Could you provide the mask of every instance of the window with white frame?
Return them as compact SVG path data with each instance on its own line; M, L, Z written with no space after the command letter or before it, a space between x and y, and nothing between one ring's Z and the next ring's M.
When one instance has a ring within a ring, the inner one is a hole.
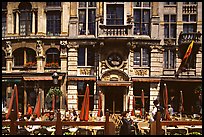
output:
M120 3L114 2L116 3L110 3L110 2L106 4L106 25L124 25L124 3Z
M164 51L164 68L167 69L171 69L175 68L175 61L176 56L175 52L176 54L175 49L171 49L166 47Z
M143 67L141 66L145 67L149 67L150 63L149 61L150 59L150 50L147 48L135 48L134 53L134 61L133 61L135 66L138 66Z
M176 38L176 15L175 15L167 14L169 15L164 15L164 38Z
M133 8L134 24L134 29L133 27L134 31L133 30L134 34L135 35L150 35L150 11L151 7L150 6L150 2L133 2Z
M96 24L95 26L96 22L95 20L96 16L96 2L79 2L78 11L79 22L78 27L79 35L95 35L95 30Z
M78 66L94 66L94 50L92 46L79 46L78 53Z

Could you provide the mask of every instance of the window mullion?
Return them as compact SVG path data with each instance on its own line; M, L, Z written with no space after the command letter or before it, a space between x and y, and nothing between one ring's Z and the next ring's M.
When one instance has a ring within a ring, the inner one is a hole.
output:
M86 11L85 9L86 15L86 33L84 34L88 35L88 22L89 24L88 19L88 1L86 5Z
M142 53L143 49L141 47L140 52L141 52L140 59L140 66L143 66L143 51Z
M87 46L85 49L85 66L87 66L87 55L88 57L87 50Z

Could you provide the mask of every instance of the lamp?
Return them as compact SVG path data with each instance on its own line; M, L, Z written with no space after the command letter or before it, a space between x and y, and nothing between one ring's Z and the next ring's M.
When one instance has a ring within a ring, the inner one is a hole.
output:
M58 84L58 80L59 76L57 73L58 72L54 72L52 76L54 85L57 85Z

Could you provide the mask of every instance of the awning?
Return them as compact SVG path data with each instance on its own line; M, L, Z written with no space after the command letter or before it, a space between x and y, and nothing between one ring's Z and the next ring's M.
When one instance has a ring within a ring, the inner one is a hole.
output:
M96 77L79 77L75 76L77 77L72 77L68 76L67 80L68 78L68 81L96 81Z
M135 82L160 82L161 79L159 78L142 78L138 77L140 78L132 78L132 81Z
M33 81L46 80L53 80L52 76L31 76L25 77L24 75L23 80L28 81ZM58 80L62 80L62 76L59 76Z
M127 81L97 81L97 85L100 86L130 86L132 83L133 82Z

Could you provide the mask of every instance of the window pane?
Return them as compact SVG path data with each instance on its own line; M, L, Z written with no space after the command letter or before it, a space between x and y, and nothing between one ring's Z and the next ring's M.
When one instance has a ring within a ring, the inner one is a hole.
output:
M61 6L61 2L47 2L46 5L49 6Z
M194 15L190 15L190 21L195 22L196 22L196 17L198 16Z
M174 52L172 51L170 51L170 68L174 68L174 60L175 60L174 56Z
M164 15L164 22L169 22L169 15Z
M165 38L169 38L169 26L170 25L166 24L164 26L164 36Z
M95 10L89 10L88 13L88 34L90 34L94 35L95 33Z
M4 13L2 13L2 37L4 37L6 33L6 14Z
M108 5L107 8L107 25L123 25L124 23L124 5L119 5L113 4L115 5Z
M176 24L172 24L171 26L170 35L171 38L176 38Z
M143 57L142 58L143 62L143 66L149 66L149 56L148 49L144 48L142 49L143 53Z
M79 34L82 35L86 34L86 11L84 10L79 10Z
M88 6L91 7L96 7L96 2L88 2Z
M133 2L133 6L136 7L141 7L141 2Z
M140 24L141 20L141 10L134 10L134 22L138 22L137 23L139 22Z
M78 66L85 66L85 48L84 47L80 47L78 50Z
M136 51L134 53L134 65L139 65L140 67L140 55L141 57L140 53L140 49L136 49Z
M164 53L164 68L168 68L168 50L165 50Z
M58 36L61 32L61 12L47 12L47 35L53 36L52 35Z
M143 7L150 7L150 2L143 2Z
M90 66L94 66L94 57L95 59L94 55L94 51L92 47L91 47L87 49L87 65Z
M144 35L148 35L149 33L149 24L142 24L142 33L140 34Z
M171 22L176 22L176 15L171 15Z
M189 15L183 15L183 21L185 22L189 22Z
M86 2L79 2L79 7L86 7Z
M143 22L148 23L149 23L150 15L149 11L150 12L149 10L144 10L144 12L143 16L144 14L143 18Z

